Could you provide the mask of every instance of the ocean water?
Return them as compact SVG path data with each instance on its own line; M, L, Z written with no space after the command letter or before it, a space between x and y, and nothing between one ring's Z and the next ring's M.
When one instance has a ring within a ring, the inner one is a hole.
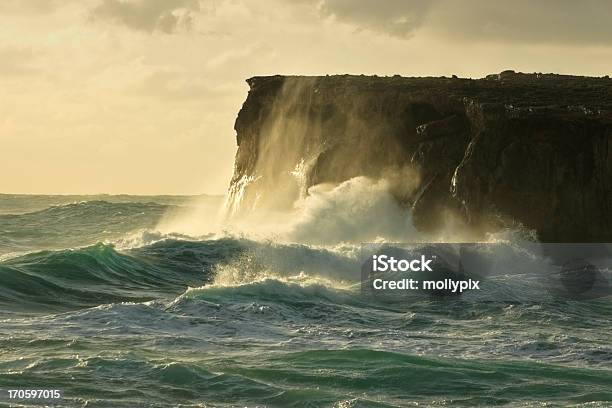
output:
M492 300L422 296L407 302L377 302L361 295L358 276L360 265L358 245L316 245L219 233L196 237L155 230L168 213L177 213L193 204L185 197L29 197L0 195L0 390L0 406L11 406L4 393L8 389L62 389L61 407L402 407L407 406L612 407L612 303L609 297L578 300L541 296L527 276L501 274L496 278L500 291L531 292L524 300L495 295ZM41 402L18 403L12 406L40 406Z

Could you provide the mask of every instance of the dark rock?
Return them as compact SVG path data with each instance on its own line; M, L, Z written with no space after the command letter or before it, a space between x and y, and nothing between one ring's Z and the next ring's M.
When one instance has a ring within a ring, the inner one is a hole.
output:
M478 80L439 78L422 78L347 76L305 77L256 77L248 80L251 89L236 121L238 150L230 194L246 176L259 179L242 191L241 199L248 199L266 178L275 179L274 172L261 172L261 161L283 161L282 172L295 167L302 159L308 162L304 188L324 182L339 182L358 176L383 177L408 167L418 170L418 176L394 185L394 193L400 202L412 208L415 225L422 230L433 231L445 228L445 216L455 217L477 234L516 224L535 230L541 240L552 242L612 242L612 79L546 74L528 74L504 71ZM283 121L287 135L285 151L293 145L291 153L276 157L260 150L268 144L273 121L277 126ZM294 134L298 121L304 134L297 139Z

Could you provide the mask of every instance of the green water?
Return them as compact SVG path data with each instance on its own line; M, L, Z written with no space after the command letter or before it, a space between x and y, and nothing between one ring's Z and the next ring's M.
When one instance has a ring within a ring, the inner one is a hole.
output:
M177 199L86 200L58 203L52 198L37 197L38 207L14 211L0 215L0 389L49 388L64 391L59 407L149 407L195 406L218 407L307 407L490 406L612 407L611 298L583 300L556 299L538 300L537 289L526 277L500 275L498 300L417 298L410 302L375 302L361 296L357 279L350 278L360 267L353 248L340 249L254 240L230 236L199 239L158 234L150 231L164 214L187 204ZM509 301L500 291L526 291L526 286L536 294L519 301ZM129 247L116 244L125 236L137 234L141 241ZM225 275L242 279L219 281ZM11 406L4 395L0 406Z

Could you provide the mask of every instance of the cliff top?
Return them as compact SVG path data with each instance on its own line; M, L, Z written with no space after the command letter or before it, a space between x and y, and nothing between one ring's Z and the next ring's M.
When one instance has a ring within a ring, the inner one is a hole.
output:
M536 110L542 109L563 110L599 116L612 117L612 80L608 77L591 77L540 73L526 74L508 70L478 79L451 77L404 77L397 75L389 77L357 75L302 76L258 76L247 80L252 90L265 92L264 88L277 90L288 78L310 80L314 82L316 92L334 92L341 88L345 92L352 90L359 92L399 92L443 94L455 98L467 98L479 103L501 104L509 108Z

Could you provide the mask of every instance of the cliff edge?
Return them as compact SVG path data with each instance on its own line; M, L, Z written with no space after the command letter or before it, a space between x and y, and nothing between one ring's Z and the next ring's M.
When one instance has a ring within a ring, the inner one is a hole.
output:
M349 75L312 77L281 76L255 77L248 80L250 91L235 123L238 147L230 194L234 208L263 205L279 208L290 205L311 186L323 183L337 183L359 176L393 178L392 191L399 202L412 209L414 225L425 232L444 228L449 218L457 219L477 234L517 224L536 231L539 239L548 242L612 242L612 79L548 74L527 74L505 71L482 79L446 78L421 78L354 76Z

